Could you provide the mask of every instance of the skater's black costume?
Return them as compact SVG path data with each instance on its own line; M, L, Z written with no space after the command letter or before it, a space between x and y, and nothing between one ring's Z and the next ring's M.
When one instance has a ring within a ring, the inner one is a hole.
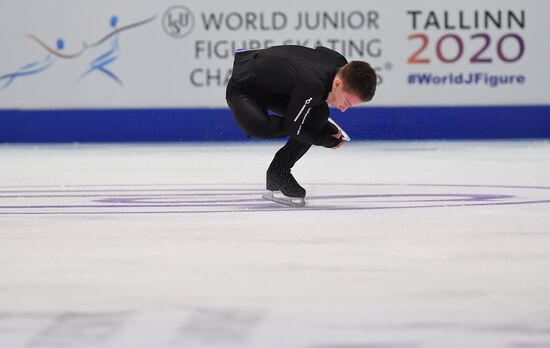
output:
M293 166L309 149L313 144L333 148L341 142L331 135L338 133L338 129L328 121L330 115L326 99L332 88L332 82L339 68L346 64L347 60L339 53L323 47L314 49L298 46L276 46L265 49L236 52L232 76L227 86L226 99L240 128L249 136L261 138L279 138L288 136L289 140L276 154L267 172L267 189L271 191L281 190L283 194L293 197L305 197L305 191L291 175L290 170Z

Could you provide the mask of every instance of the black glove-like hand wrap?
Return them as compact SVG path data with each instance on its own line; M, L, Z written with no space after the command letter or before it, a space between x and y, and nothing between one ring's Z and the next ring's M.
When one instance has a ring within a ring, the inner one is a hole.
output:
M330 135L319 135L317 139L316 145L322 146L328 148L333 148L337 146L341 141L341 140Z

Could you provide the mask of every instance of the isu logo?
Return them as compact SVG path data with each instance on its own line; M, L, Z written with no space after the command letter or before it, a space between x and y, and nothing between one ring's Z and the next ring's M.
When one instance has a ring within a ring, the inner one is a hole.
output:
M164 13L162 19L162 24L165 31L168 35L174 38L182 38L190 34L194 27L195 21L193 13L187 8L179 5L168 8Z

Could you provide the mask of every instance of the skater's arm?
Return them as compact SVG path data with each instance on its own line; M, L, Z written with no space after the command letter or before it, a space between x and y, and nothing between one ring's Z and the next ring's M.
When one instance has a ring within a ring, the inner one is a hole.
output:
M338 148L343 145L344 141L340 138L341 134L332 134L334 135L323 133L316 134L304 129L299 136L289 136L298 141L309 144L326 147L327 148Z
M334 138L331 132L327 132L323 127L305 127L306 121L317 123L313 118L319 118L319 104L323 91L323 87L314 83L297 83L291 96L285 122L285 131L288 136L301 142L329 148L334 148L340 144L340 140ZM324 125L326 125L329 114L328 108L325 103L326 112L321 112L321 114L327 114L322 116L320 122ZM333 133L338 133L336 127ZM318 128L316 132L314 128Z
M323 93L322 86L315 83L303 82L297 82L294 86L286 112L285 127L285 131L289 136L294 137L300 136L305 131L303 126L308 118L313 107L318 104Z
M298 141L314 145L327 147L328 148L338 148L342 146L344 142L341 131L335 123L329 119L330 113L329 109L326 103L321 103L311 109L311 111L307 123L298 136L290 136Z

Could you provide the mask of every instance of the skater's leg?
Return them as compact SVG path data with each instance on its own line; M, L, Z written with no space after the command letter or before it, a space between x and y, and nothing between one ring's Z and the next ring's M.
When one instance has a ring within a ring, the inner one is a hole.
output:
M307 144L291 138L290 137L286 144L277 152L273 161L270 166L270 168L279 168L279 167L291 169L298 160L311 148L312 144ZM313 133L329 132L332 130L326 129L329 116L329 110L325 102L319 105L311 109L309 118L305 124L304 127Z
M287 142L276 154L267 171L267 182L266 186L269 191L274 191L281 190L285 195L293 197L305 197L306 190L299 185L291 174L291 170L298 160L305 155L312 145L300 142L300 141L290 138ZM327 104L323 103L311 109L310 117L304 126L313 133L328 133L332 134L333 129L328 126L329 110Z
M239 127L249 136L268 139L284 137L283 126L283 118L269 116L267 109L261 99L251 93L243 92L233 86L228 86L226 98L228 104Z
M311 145L303 143L293 139L289 139L287 142L276 154L268 169L267 174L266 188L270 191L280 191L287 196L294 197L305 197L306 191L304 188L299 185L291 173L291 169L300 158L310 149Z
M286 144L282 148L278 150L272 162L271 163L270 168L276 169L279 168L287 168L290 170L298 160L304 156L311 147L313 145L309 144L303 143L291 138L289 138Z
M281 191L287 198L279 198L273 195L273 192L268 193L262 198L279 203L295 207L301 207L305 205L305 200L306 190L300 186L291 173L291 170L298 160L302 158L313 145L304 143L290 138L284 146L278 150L268 169L266 177L266 187L268 191ZM315 131L330 135L337 134L339 130L336 126L326 120L324 123L320 123ZM301 198L301 201L296 201L291 198Z

